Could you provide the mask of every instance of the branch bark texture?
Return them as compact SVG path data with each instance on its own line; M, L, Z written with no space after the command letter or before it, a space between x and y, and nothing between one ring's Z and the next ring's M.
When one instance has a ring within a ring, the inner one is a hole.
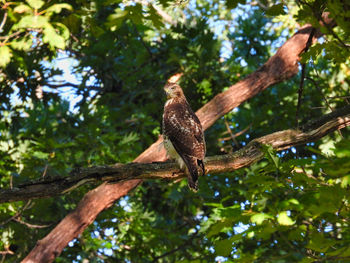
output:
M186 176L178 167L175 162L156 162L152 163L134 163L92 167L79 169L71 173L70 177L56 178L43 181L33 182L19 187L15 189L3 190L0 191L0 203L17 201L43 197L50 197L68 192L86 183L97 182L99 181L113 183L138 179L154 179L175 180ZM341 129L350 125L350 105L324 116L317 120L311 121L302 127L302 130L296 130L290 129L273 133L253 140L246 146L232 154L207 157L205 160L206 173L214 174L232 171L247 166L261 159L264 154L260 146L262 144L270 145L277 151L314 141L336 130Z
M313 29L311 25L305 25L295 34L280 47L275 55L270 58L262 67L225 91L217 95L210 101L200 109L196 113L200 120L204 129L210 127L216 120L236 107L246 100L253 97L270 86L293 77L298 71L298 63L300 54L305 50L310 34ZM79 203L76 209L68 215L42 240L38 241L36 245L33 249L22 262L52 262L54 258L58 256L66 245L70 241L81 233L88 225L92 223L98 214L103 210L111 206L112 203L128 193L142 182L142 179L135 179L114 184L103 183L95 189L88 192L85 196ZM159 151L158 149L162 139L160 138L134 160L134 162L143 163L162 161L166 160L165 150ZM312 39L314 43L321 34L316 34ZM296 136L291 133L290 137ZM232 165L228 163L228 168Z

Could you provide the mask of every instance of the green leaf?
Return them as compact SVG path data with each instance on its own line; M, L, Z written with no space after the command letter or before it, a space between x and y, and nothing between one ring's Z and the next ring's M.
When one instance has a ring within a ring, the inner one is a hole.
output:
M223 231L228 227L232 227L232 226L234 219L232 218L227 218L229 219L224 219L212 225L207 233L207 237L209 238Z
M222 208L223 207L221 203L204 203L204 205L214 207Z
M10 48L6 46L0 46L0 67L4 67L11 61L12 53Z
M33 43L32 38L28 38L30 37L26 38L20 38L11 42L11 47L14 49L26 51L28 51L31 47Z
M276 168L279 168L280 167L279 162L279 158L276 154L275 150L271 147L273 146L268 145L264 145L263 147L266 153L267 153L267 157L272 161Z
M324 238L326 237L322 234L317 232L313 232L310 236L310 240L306 247L307 248L314 250L318 252L326 252L328 249L329 248L335 244L336 242L335 240Z
M283 211L278 214L278 218L277 219L278 223L281 225L289 226L295 224L295 220L294 222L287 214L287 211Z
M283 7L284 7L284 4L283 3L279 3L281 4L274 5L271 7L266 11L266 15L271 16L275 16L282 15L286 14Z
M39 9L43 6L45 2L41 0L27 0L28 4L35 9Z
M342 247L344 248L337 249L333 251L329 252L330 251L327 251L327 255L331 256L335 256L348 257L350 256L350 247Z
M162 19L158 13L151 4L150 6L150 11L149 18L152 22L156 28L160 28L164 25L162 21Z
M73 10L72 6L66 3L62 3L60 4L55 4L46 9L46 13L60 13L62 9L66 9L71 11Z
M232 9L236 8L238 4L244 4L247 2L244 0L226 0L226 6L228 9Z
M47 159L49 155L48 153L40 152L41 151L37 151L33 153L33 157L35 157L41 159Z
M41 28L45 26L48 22L48 20L46 17L42 16L37 16L27 15L29 16L24 16L19 22L18 24L15 24L13 28L15 29L28 28L28 27L33 28Z
M231 255L230 254L232 250L232 241L229 239L224 239L226 240L222 240L216 241L214 246L216 251L218 255L225 256Z
M257 225L261 225L263 222L264 221L268 219L273 219L273 216L263 213L259 213L254 215L250 217L250 219L252 223L256 223Z
M13 11L16 13L33 13L32 7L31 9L28 5L23 4L19 4L21 5L16 6Z
M317 261L313 258L309 257L305 257L300 261L297 263L309 263Z
M114 14L111 14L108 18L107 26L111 27L111 30L114 31L119 28L120 28L123 23L123 22L127 17L129 15L129 11L120 9L121 8L118 8L114 10Z
M132 133L130 133L127 135L123 137L123 138L119 143L119 145L122 145L137 141L139 137L138 136L136 133L130 132Z
M49 44L51 47L56 48L64 49L65 47L65 40L63 37L56 33L56 30L49 24L47 24L44 30L43 35L44 33L43 40L44 42Z
M67 26L61 23L55 23L55 26L59 26L57 27L61 28L61 33L60 35L66 40L68 40L70 35L70 32Z
M81 21L78 16L74 13L64 18L64 20L62 22L67 26L65 27L69 28L69 31L73 33L73 34L78 32L81 22Z
M116 19L125 18L129 13L128 11L120 9L121 8L118 8L114 10L114 14L110 15L109 18L110 19Z
M349 184L350 186L350 175L346 175L348 176L343 176L345 177L341 178L341 187L344 188L346 188Z
M129 10L129 14L131 19L133 22L134 23L138 25L143 23L142 20L143 16L142 9L142 5L138 3L134 6L129 6L125 8L128 10Z

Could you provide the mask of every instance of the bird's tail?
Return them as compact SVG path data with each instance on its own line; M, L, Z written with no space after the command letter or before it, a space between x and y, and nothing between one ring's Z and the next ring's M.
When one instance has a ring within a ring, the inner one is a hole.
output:
M197 159L197 163L199 167L200 166L202 170L202 176L206 175L205 174L205 170L204 161L200 159Z
M198 190L198 182L199 172L198 167L202 168L203 174L202 172L203 176L205 171L203 161L191 156L187 156L187 158L184 158L184 160L188 169L188 185L191 190L195 192L199 191Z

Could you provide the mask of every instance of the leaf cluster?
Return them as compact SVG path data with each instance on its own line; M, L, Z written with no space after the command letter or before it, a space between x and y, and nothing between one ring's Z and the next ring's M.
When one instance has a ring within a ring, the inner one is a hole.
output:
M0 188L10 188L29 180L52 176L64 176L77 167L130 162L161 135L161 115L164 99L162 88L168 77L177 72L185 73L180 82L193 109L197 109L226 88L260 67L292 33L296 23L310 23L324 32L324 41L311 47L302 60L306 65L299 121L295 119L301 75L268 89L218 120L206 133L208 155L235 151L253 139L276 131L295 127L300 123L316 118L348 103L349 90L348 17L347 4L343 1L298 1L298 4L257 0L254 7L244 1L183 1L135 2L106 0L102 1L53 1L29 0L23 1L1 2L1 14L5 15L0 24ZM191 262L318 262L346 262L350 257L349 244L349 131L342 131L310 144L276 153L266 146L266 159L247 168L223 175L208 175L200 179L198 194L188 191L186 181L176 182L146 181L136 190L99 215L93 224L69 244L55 262ZM0 251L12 250L15 254L3 256L7 262L18 262L77 204L89 189L81 187L68 194L59 197L0 205ZM329 11L337 26L333 28L320 27L317 19L325 11ZM70 79L57 64L66 57L71 58L68 68L75 78ZM158 8L169 14L171 21L165 21Z

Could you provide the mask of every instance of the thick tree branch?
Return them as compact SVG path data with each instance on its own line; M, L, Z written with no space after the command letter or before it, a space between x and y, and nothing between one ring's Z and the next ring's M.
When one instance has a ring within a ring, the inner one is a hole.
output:
M185 175L178 167L175 162L159 162L155 163L139 163L119 164L107 166L101 166L78 169L72 172L70 176L48 179L23 185L9 190L0 190L0 202L10 202L41 197L48 197L68 192L84 184L98 181L111 182L117 182L136 179L162 179L173 180L185 177ZM294 146L314 141L334 131L345 127L350 126L350 105L346 107L333 112L315 121L310 122L301 128L304 130L294 130L292 129L276 132L251 141L248 145L237 151L231 154L207 157L205 161L207 173L215 174L232 171L247 166L261 159L264 153L261 150L260 144L266 144L270 145L277 150L282 150Z
M232 86L228 90L217 95L209 102L196 112L205 130L210 127L216 120L242 103L272 85L290 78L297 74L299 57L306 47L310 34L313 29L311 25L305 25L282 46L260 69L248 76L243 80ZM54 258L58 256L67 244L71 240L81 233L88 225L92 223L100 212L109 207L117 200L139 185L143 179L135 179L114 184L110 184L104 183L95 189L88 192L79 203L76 209L66 216L42 241L38 241L37 244L22 262L52 262ZM138 162L152 162L165 160L165 150L158 152L159 144L163 140L159 139L133 161ZM318 31L312 39L313 43L321 35Z
M275 54L263 65L257 70L239 82L233 85L224 92L218 94L211 100L196 112L205 130L215 123L215 121L245 101L253 97L262 91L271 86L291 78L298 73L298 63L302 54L310 43L314 43L321 36L320 32L314 28L310 25L305 25L280 47ZM166 159L165 155L165 151L159 151L159 146L162 142L161 137L133 161L138 162L147 162L162 161ZM332 22L327 20L330 24ZM328 17L326 14L324 17Z

